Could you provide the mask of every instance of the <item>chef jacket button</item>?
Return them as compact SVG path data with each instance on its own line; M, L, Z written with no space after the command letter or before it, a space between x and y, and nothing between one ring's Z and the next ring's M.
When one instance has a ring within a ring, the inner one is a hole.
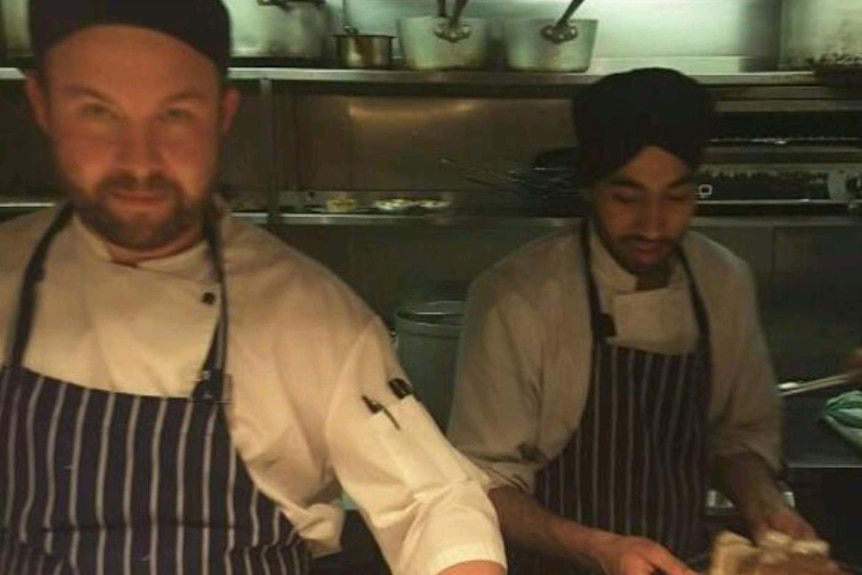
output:
M209 305L213 305L216 300L216 295L212 292L205 292L201 298L202 303Z

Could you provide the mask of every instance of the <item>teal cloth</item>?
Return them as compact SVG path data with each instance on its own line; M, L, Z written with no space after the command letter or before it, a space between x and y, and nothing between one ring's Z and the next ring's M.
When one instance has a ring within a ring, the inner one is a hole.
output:
M826 401L823 411L823 419L843 437L862 451L862 391L855 390L841 394Z

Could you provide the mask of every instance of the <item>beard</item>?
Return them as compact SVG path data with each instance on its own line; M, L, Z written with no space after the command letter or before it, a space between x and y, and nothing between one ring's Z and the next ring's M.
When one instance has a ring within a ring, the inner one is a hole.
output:
M179 183L161 174L155 173L141 180L128 172L119 172L106 177L98 183L92 191L88 191L67 180L65 185L71 202L82 221L91 229L108 242L124 249L141 252L155 250L170 244L201 223L203 219L207 200L206 194L193 201ZM154 214L146 211L127 211L112 207L114 196L118 194L137 194L143 197L160 198L167 206L167 213Z

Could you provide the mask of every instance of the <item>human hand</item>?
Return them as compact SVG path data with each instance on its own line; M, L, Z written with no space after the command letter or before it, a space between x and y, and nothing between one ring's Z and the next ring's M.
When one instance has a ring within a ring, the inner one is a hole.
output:
M686 565L671 554L666 548L655 542L645 538L638 537L622 536L610 533L603 533L592 545L592 558L601 568L606 575L650 575L657 571L661 571L669 575L696 575Z
M752 531L755 541L759 541L763 539L768 531L777 531L786 535L795 540L806 539L817 539L817 534L813 527L799 514L794 510L788 507L783 507L765 514L762 519L752 526Z

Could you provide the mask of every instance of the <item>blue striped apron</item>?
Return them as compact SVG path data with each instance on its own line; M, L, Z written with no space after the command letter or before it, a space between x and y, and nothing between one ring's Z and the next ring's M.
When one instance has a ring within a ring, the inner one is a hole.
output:
M612 319L602 313L596 282L592 272L587 223L581 228L581 242L593 337L590 388L581 421L563 451L537 477L537 499L551 511L581 524L620 534L645 537L661 543L679 558L692 558L706 551L708 544L704 520L708 480L707 457L707 412L711 380L711 360L709 326L706 310L685 255L679 249L678 256L689 279L689 291L700 335L695 351L687 354L667 355L614 345L606 340L614 335ZM520 572L547 575L585 571L544 557L518 555Z
M309 553L293 527L272 502L256 489L232 442L224 412L226 375L227 301L219 238L210 217L205 232L222 290L221 316L198 384L190 398L159 398L93 390L32 372L21 366L32 325L38 286L50 243L71 217L71 209L66 206L40 241L25 272L11 354L0 376L0 575L297 575L309 572Z

